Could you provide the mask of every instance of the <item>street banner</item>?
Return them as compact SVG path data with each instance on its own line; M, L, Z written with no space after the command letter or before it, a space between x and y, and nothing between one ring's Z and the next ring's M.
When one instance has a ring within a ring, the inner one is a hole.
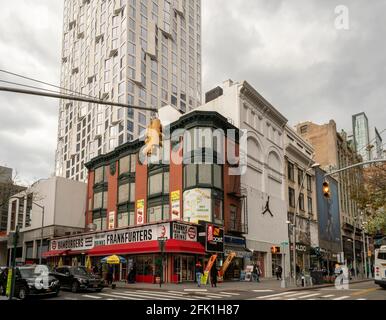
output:
M180 190L175 191L171 192L171 204L172 220L181 220L180 200L181 199L180 194Z
M113 212L109 212L109 222L108 229L110 230L115 228L115 211L111 211Z
M137 201L137 225L141 225L144 224L144 203L145 203L144 199L142 199Z
M210 271L214 264L217 258L217 257L216 253L215 255L212 255L209 260L205 269L204 274L201 279L201 284L206 285L207 283Z
M234 252L230 252L232 253L229 253L219 272L219 276L222 278L224 275L227 269L232 261L236 255L236 253Z

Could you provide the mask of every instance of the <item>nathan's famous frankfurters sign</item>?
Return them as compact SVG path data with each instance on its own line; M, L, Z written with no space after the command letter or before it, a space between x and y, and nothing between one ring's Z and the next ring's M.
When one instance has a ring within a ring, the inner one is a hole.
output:
M69 238L52 240L50 244L50 250L55 251L70 250L79 251L91 249L98 246L121 244L143 242L156 240L160 237L170 239L170 223L165 223L161 224L157 224L108 232L103 232L85 236L78 236Z

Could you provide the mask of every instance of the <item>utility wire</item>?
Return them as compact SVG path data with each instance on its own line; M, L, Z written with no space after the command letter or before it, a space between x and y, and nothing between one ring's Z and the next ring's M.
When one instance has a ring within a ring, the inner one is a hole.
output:
M21 89L9 87L4 87L0 86L0 91L18 93L30 95L49 97L54 98L68 100L84 102L89 103L106 105L120 107L124 108L142 110L149 111L157 113L158 111L157 109L145 107L136 106L132 106L127 104L117 103L99 100L96 100L80 96L53 93L38 91Z
M31 81L37 82L48 86L54 87L58 89L70 92L78 95L90 97L89 98L97 99L96 97L85 94L69 89L46 82L29 77L21 75L21 74L14 73L6 70L0 69L0 72L4 73L18 77Z
M42 88L34 86L23 84L18 83L9 81L3 80L0 79L0 82L3 83L19 86L28 88L33 89L41 90L41 91L54 93L58 94L62 93L57 91Z
M376 141L376 137L374 138L369 142L370 143L364 146L358 150L356 152L358 153L367 148L375 141ZM379 135L383 135L381 134L384 133L386 130L386 128L380 132Z

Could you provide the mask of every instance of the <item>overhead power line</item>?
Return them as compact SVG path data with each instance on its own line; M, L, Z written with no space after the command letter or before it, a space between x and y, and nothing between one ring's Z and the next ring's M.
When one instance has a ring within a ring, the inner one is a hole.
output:
M70 95L53 93L38 91L21 89L17 88L7 87L0 86L0 91L17 93L29 95L41 96L54 98L68 100L83 102L89 103L106 105L120 107L124 108L141 110L154 112L158 112L158 110L153 108L144 107L127 105L128 104L117 103L111 102L95 99L86 98L86 97Z
M69 89L59 86L43 81L29 77L16 73L9 71L1 69L0 68L0 72L14 76L31 81L43 84L49 86L54 87L58 89L70 92L78 95L90 97L89 98L97 99L96 97L85 94Z
M40 91L55 93L60 94L60 92L58 91L51 90L38 87L24 84L22 84L14 82L3 80L0 79L0 82L3 83L19 86L28 88L33 89L42 90Z

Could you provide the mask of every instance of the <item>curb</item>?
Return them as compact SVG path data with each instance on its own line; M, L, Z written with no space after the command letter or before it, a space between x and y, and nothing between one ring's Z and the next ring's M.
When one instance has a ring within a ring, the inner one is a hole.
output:
M296 291L313 290L321 288L334 287L335 287L335 284L323 284L325 285L320 285L304 287L288 288L285 289L284 292L292 291ZM351 284L355 284L359 283L370 282L374 280L372 279L367 279L363 280L358 280L349 282L349 286Z
M291 291L298 291L313 290L323 288L333 287L336 285L332 283L333 284L327 284L304 287L284 288L278 288L278 291L286 292ZM139 287L121 286L117 286L115 290L125 290L130 289L139 290L154 291L165 290L165 288L166 287L155 287L149 288ZM208 293L213 292L211 293L216 293L216 291L223 291L230 290L236 292L249 292L252 291L247 289L233 288L235 289L229 288L219 288L219 290L210 290L210 288L206 288ZM354 284L375 281L372 279L365 279L363 280L358 280L349 282L349 284ZM167 288L166 290L173 290L173 288Z

